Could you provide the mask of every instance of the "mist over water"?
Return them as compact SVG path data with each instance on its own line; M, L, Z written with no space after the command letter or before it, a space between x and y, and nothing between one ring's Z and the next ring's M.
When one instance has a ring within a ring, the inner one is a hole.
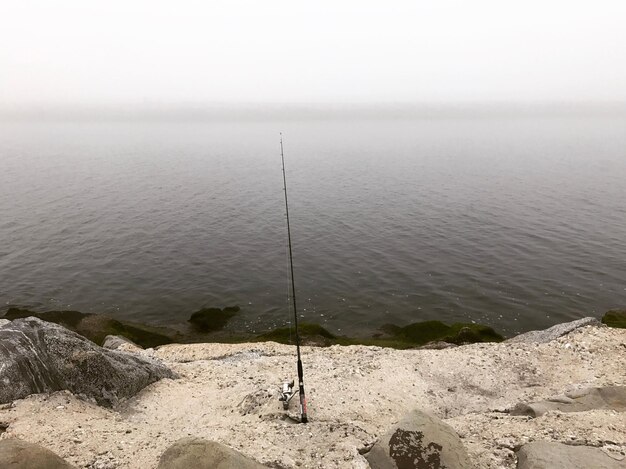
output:
M331 330L353 335L365 334L385 323L406 324L427 319L486 322L507 335L626 306L626 117L461 117L374 119L304 119L287 122L220 120L173 122L0 122L0 303L42 310L73 309L152 323L177 324L201 307L239 304L243 310L228 328L256 332L288 322L288 271L279 136L284 134L297 292L303 320L323 323Z

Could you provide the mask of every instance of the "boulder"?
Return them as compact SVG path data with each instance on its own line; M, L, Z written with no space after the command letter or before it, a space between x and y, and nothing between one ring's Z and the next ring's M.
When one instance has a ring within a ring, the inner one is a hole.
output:
M554 410L562 412L576 412L587 411L597 409L604 409L622 412L626 411L626 386L612 386L606 387L587 388L566 393L562 396L558 396L550 399L533 403L521 403L516 405L511 411L511 415L525 415L536 417L543 415L548 411Z
M626 328L626 310L611 310L606 312L602 318L601 322L606 325L611 327L620 328Z
M391 324L385 324L379 329L390 339L404 342L415 346L427 344L431 342L440 341L456 345L460 345L481 342L501 342L504 338L492 328L488 326L480 324L464 323L455 323L448 325L440 321L434 320L413 323L403 327L401 327Z
M232 306L221 309L217 308L204 308L192 314L188 321L198 330L202 332L210 332L219 330L225 327L229 320L239 312L240 310L239 306Z
M11 438L0 440L0 468L23 469L75 469L75 467L67 462L51 451L39 445L21 440Z
M77 334L61 326L32 317L23 319L16 319L9 325L0 328L0 379L0 403L5 403L37 393L46 393L63 390L68 390L78 396L89 399L93 399L100 405L110 407L115 405L122 399L131 397L149 384L164 378L176 378L175 374L157 360L105 349Z
M108 349L113 350L117 350L124 345L124 351L133 350L141 350L142 348L133 342L129 339L123 336L115 335L107 335L104 340L102 347Z
M188 437L177 441L164 452L161 456L157 469L262 469L267 467L226 446L216 442L204 440L199 438Z
M573 446L555 442L535 441L524 445L518 450L517 455L518 458L517 469L617 469L626 467L625 461L618 461L609 456L600 449L592 447L582 446Z
M10 323L11 321L7 319L4 319L0 318L0 327L2 327Z
M380 439L365 456L372 469L468 469L472 467L467 452L458 436L452 428L436 417L418 410L415 410L384 434Z
M600 321L593 317L586 317L581 319L556 325L544 330L532 331L527 332L506 340L509 343L546 343L569 333L579 328L591 325L601 325Z

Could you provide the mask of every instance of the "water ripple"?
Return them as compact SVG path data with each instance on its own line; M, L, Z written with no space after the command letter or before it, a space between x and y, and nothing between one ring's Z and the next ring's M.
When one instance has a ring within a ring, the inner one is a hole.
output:
M287 295L288 276L280 162L276 138L279 130L285 133L297 286L304 319L322 322L335 331L359 334L390 321L400 324L429 319L486 322L509 334L626 305L626 120L555 119L465 120L354 122L131 124L119 123L1 124L0 133L0 263L2 304L26 305L36 309L67 308L108 313L123 318L169 324L181 322L199 307L240 303L243 313L233 321L232 328L259 330L289 322Z

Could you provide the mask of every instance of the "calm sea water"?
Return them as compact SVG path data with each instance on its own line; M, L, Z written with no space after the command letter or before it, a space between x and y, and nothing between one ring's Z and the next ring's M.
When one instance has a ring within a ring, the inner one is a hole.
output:
M426 319L486 322L507 335L626 306L626 118L555 118L368 120L304 120L292 122L70 123L0 123L0 301L3 309L14 304L39 310L66 309L106 313L121 318L161 324L180 324L200 307L239 304L243 310L229 328L256 332L289 322L287 252L278 131L284 132L297 290L304 320L325 323L331 330L354 335L369 333L383 323L405 324Z

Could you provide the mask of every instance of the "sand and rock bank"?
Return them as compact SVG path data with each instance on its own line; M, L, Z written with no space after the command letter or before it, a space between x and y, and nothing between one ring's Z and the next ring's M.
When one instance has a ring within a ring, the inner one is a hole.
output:
M295 399L289 416L277 399L279 384L295 377L294 347L271 342L232 344L171 344L144 351L129 344L118 344L120 353L163 363L178 379L164 378L143 388L139 393L108 408L65 391L34 395L0 405L0 440L17 438L43 446L77 467L105 469L124 468L156 468L163 453L181 438L191 437L220 442L263 465L276 468L368 468L367 454L376 442L415 408L437 417L454 430L467 453L472 468L513 468L529 459L527 442L542 442L535 451L558 452L564 447L596 451L617 467L626 467L626 414L622 387L626 385L626 330L596 324L573 328L561 337L473 344L439 350L403 350L366 346L303 347L303 355L310 421L307 425L293 423L297 416ZM613 389L617 398L606 397L598 388ZM527 408L544 408L534 416Z

